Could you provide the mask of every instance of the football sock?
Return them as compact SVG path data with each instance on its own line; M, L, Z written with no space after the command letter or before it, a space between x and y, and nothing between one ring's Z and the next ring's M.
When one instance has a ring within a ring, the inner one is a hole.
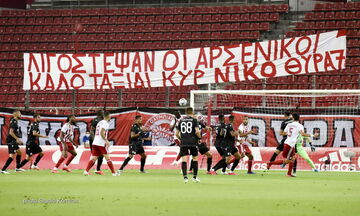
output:
M127 157L121 167L120 170L123 170L128 163L131 159L130 157Z
M198 169L198 161L193 161L193 168L194 172L193 173L193 177L196 178L197 177Z
M101 166L103 162L103 156L102 155L98 157L97 164L97 169L95 170L100 171L101 170Z
M113 161L109 160L108 159L107 164L113 174L115 173L114 167L112 162Z
M248 172L252 172L252 166L253 160L249 160L248 163Z
M290 162L289 164L288 173L286 174L290 175L293 174L291 173L293 168L294 162Z
M226 162L225 158L224 161L224 162L222 166L222 172L225 173L228 165Z
M141 158L141 164L140 171L144 171L145 161L146 163L146 158Z
M222 163L225 162L225 159L222 159L219 161L218 162L213 168L214 171L215 169L215 171L223 167L224 164ZM226 163L225 164L226 166Z
M271 162L275 161L276 157L279 155L275 153L274 152L270 160L270 162Z
M296 158L293 164L293 173L296 173L297 167L297 160Z
M222 172L225 173L226 172L227 164L225 163L222 168Z
M2 169L2 171L6 171L7 167L10 165L13 160L13 158L9 157L6 162Z
M65 165L68 166L75 157L74 155L70 154L70 155Z
M86 170L88 173L89 171L94 164L96 162L92 160L90 160L87 165Z
M16 161L17 169L20 164L21 162L21 155L16 155Z
M182 162L182 172L184 177L188 176L187 175L187 163L186 162Z
M238 164L240 160L241 159L235 159L235 160L231 169L231 171L234 171Z
M60 158L55 166L56 168L60 168L59 167L65 159L64 157L60 157Z
M212 162L212 157L208 158L207 159L207 172L209 172L211 168Z
M28 161L29 160L25 159L16 167L18 168L22 168Z
M37 166L37 165L43 156L44 155L37 155L37 156L35 160L34 165Z

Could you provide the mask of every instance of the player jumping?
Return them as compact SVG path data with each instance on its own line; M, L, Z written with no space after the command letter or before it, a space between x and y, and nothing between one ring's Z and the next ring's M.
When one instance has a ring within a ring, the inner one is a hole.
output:
M135 118L135 122L131 128L130 137L129 148L129 152L128 156L118 171L118 173L122 173L124 168L125 168L129 161L132 159L134 155L139 154L140 154L141 158L140 172L142 173L146 173L144 169L145 164L147 155L146 155L143 147L142 136L144 128L142 126L142 117L138 114Z
M196 146L198 141L201 137L201 133L200 133L198 120L194 118L193 109L190 107L186 109L186 114L187 116L181 119L177 127L176 136L181 141L180 146L180 155L182 159L182 172L184 179L185 184L188 182L187 171L187 167L188 155L192 155L193 177L193 182L197 183L201 181L197 178L198 168L198 150Z
M110 114L109 112L105 112L103 116L105 118L99 122L96 127L94 141L93 139L92 154L91 160L88 162L85 172L84 170L84 175L89 176L87 175L92 175L88 172L94 164L98 158L99 156L103 156L107 161L108 167L109 167L111 171L113 176L118 176L119 174L120 173L116 173L112 162L109 155L109 151L110 143L107 138L109 126L109 122L111 118Z
M23 144L22 140L20 139L21 137L21 133L20 128L18 124L18 120L21 119L21 113L18 109L13 112L13 117L10 121L10 125L8 135L6 139L6 140L8 147L9 158L7 160L1 171L2 174L10 174L7 171L8 166L10 165L16 154L16 167L15 171L18 172L24 171L24 169L20 168L19 167L21 160L21 151L19 147L19 145Z
M62 154L60 158L54 168L52 169L52 173L58 173L58 169L59 167L65 160L68 156L68 152L71 154L63 167L64 172L65 171L70 172L72 171L68 168L68 166L78 153L75 150L74 145L75 145L77 149L78 145L74 142L73 138L74 136L74 131L76 120L76 119L74 115L70 115L67 119L65 124L62 126L60 136L60 143L59 147Z
M39 123L41 118L40 114L35 114L33 115L34 119L34 122L29 125L27 133L28 137L26 144L26 158L20 163L19 168L23 167L28 161L30 161L33 155L38 154L33 165L31 165L31 169L35 169L39 170L40 169L37 165L43 156L44 155L41 147L40 146L37 142L37 138L40 137L44 138L48 138L48 136L41 135L40 132L39 127Z

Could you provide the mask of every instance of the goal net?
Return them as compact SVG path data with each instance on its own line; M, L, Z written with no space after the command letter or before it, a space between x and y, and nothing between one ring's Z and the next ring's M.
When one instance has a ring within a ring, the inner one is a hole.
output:
M250 135L250 139L256 143L251 147L277 147L281 141L282 137L279 133L281 124L284 119L284 114L286 111L300 114L300 123L304 125L305 132L310 133L319 133L319 137L311 140L312 144L318 149L316 154L310 151L310 148L305 148L310 155L314 156L317 161L321 166L329 157L333 164L337 162L339 166L345 164L358 163L353 161L354 157L348 157L345 155L354 155L348 152L355 151L357 156L360 144L360 90L248 90L196 90L191 91L190 102L190 106L194 108L195 112L205 117L208 124L214 125L218 122L217 117L220 114L227 116L231 114L235 116L234 128L238 128L241 123L244 116L249 117L249 126L256 134ZM212 146L215 140L214 134L208 133L207 145ZM298 163L306 163L304 160L300 159ZM309 147L308 143L304 142L304 147ZM272 153L275 148L268 148ZM268 158L262 158L262 160L268 160Z

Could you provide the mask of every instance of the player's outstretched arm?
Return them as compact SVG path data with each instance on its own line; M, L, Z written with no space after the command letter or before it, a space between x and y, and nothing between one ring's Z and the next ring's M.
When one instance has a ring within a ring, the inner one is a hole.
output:
M248 140L247 140L252 146L256 146L258 144L256 142L250 139Z
M303 131L304 130L300 130L300 134L305 137L315 137L315 138L319 136L319 134L318 133L312 134L308 134Z
M146 138L143 138L144 141L151 141L152 139L152 135L150 133L150 136Z
M312 145L310 137L305 137L305 141L309 144L312 152L315 152L316 149L315 146Z
M287 132L283 131L285 130L280 130L279 133L281 136L287 136Z
M238 134L238 131L234 131L234 130L230 132L231 136L235 137L238 136L239 132Z

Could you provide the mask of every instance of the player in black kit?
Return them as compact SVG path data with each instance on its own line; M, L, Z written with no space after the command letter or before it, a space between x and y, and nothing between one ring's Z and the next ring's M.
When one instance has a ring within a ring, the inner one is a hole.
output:
M201 136L201 137L198 141L198 150L201 155L205 155L207 159L207 174L211 174L210 169L211 169L212 161L212 155L209 148L207 147L206 143L202 141L203 131L206 130L211 130L211 128L206 126L205 124L200 121L199 122L199 128ZM189 172L190 173L192 173L193 169L193 161L191 161Z
M229 122L230 123L226 124L225 131L224 139L224 143L226 150L225 152L226 156L226 163L229 164L230 164L231 159L231 155L232 155L236 158L235 159L229 173L227 174L232 175L236 175L236 173L234 173L234 171L238 164L241 158L241 156L235 144L235 141L238 135L238 131L236 130L234 130L234 125L235 117L231 115L230 117L229 115Z
M238 134L237 130L234 130L233 123L234 125L235 117L231 115L230 117L229 115L229 123L225 125L224 136L224 138L222 144L224 151L225 163L224 161L216 168L221 168L230 164L232 154L235 158L232 167L229 173L227 174L232 175L236 175L234 171L238 164L240 160L241 156L238 151L238 150L235 145L235 141ZM215 169L213 169L212 172L213 175L217 175L214 173Z
M226 149L223 142L224 142L225 128L226 127L224 115L220 115L218 116L219 122L220 123L215 126L216 139L214 145L222 159L211 169L210 174L215 175L217 175L216 171L221 168L222 168L222 174L227 174L226 171L226 165L227 167L226 160Z
M280 143L273 154L270 160L270 162L276 161L275 160L277 156L278 156L280 152L282 152L284 147L284 143L287 137L288 136L284 135L283 134L284 131L287 125L288 124L292 122L293 120L290 112L286 111L285 113L284 111L284 120L282 121L279 133L281 135L283 135L283 138L282 139ZM295 170L296 168L297 162L295 159L294 164ZM268 171L272 165L268 165L267 168Z
M19 147L19 145L23 144L22 140L20 139L21 137L21 133L20 128L18 124L18 120L21 119L21 113L18 109L13 112L13 117L10 121L9 131L6 140L8 147L9 158L7 160L1 171L2 174L10 174L6 170L13 160L16 154L16 163L17 165L15 171L18 172L25 171L22 169L17 167L20 165L21 159L21 151Z
M97 113L97 117L95 118L91 121L90 136L89 142L90 146L91 151L92 149L92 144L95 136L95 132L97 124L104 119L104 112L101 110L100 109ZM102 155L98 157L97 162L97 167L95 173L95 174L104 175L104 174L101 170L101 166L103 162L103 155Z
M198 141L201 137L201 133L200 133L198 120L194 118L193 108L189 107L190 108L186 108L186 114L187 116L180 120L179 125L178 123L176 135L181 142L180 145L180 155L182 159L182 171L185 183L189 182L188 181L187 172L187 167L188 155L192 155L193 164L193 182L201 182L197 177L198 169L198 149L197 147Z
M143 137L143 131L147 130L148 129L142 127L142 118L139 114L135 117L135 121L131 129L131 131L129 143L129 152L128 156L120 168L118 172L121 173L130 160L132 159L134 155L139 154L140 154L141 158L141 162L140 171L142 173L146 173L144 169L145 164L147 155L145 153L143 146L142 135Z
M49 137L40 134L39 126L40 118L41 118L40 114L35 114L33 115L34 121L28 127L27 133L28 137L26 144L26 158L20 163L19 168L21 168L29 161L30 161L33 155L38 154L33 165L32 164L31 169L35 169L40 170L40 169L37 165L44 154L40 146L37 142L37 138L40 137L44 138L48 138Z

